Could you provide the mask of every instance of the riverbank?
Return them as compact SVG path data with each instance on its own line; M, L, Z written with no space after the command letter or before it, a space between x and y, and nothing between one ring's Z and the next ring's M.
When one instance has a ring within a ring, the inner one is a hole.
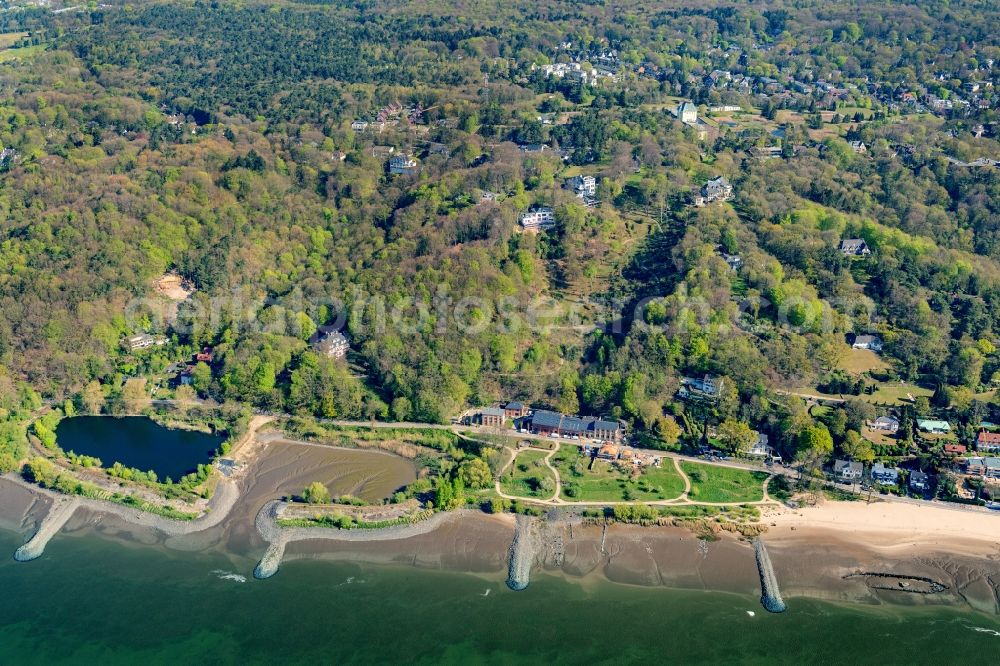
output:
M290 441L270 433L255 437L251 447L241 450L244 466L235 477L222 479L204 515L192 521L176 521L108 502L82 499L59 533L98 534L108 537L181 551L216 550L261 563L260 573L274 575L280 564L305 558L407 565L421 568L470 572L514 581L517 589L547 573L587 584L601 579L627 585L727 591L761 597L761 575L751 542L737 533L699 529L694 523L653 527L601 523L568 516L531 520L530 549L515 548L515 515L490 515L468 510L437 514L419 523L376 530L345 530L305 527L277 527L274 514L261 509L317 480L337 494L351 494L375 501L415 478L413 462L380 451L349 449ZM1000 515L934 504L826 502L818 506L794 510L776 506L764 509L761 519L775 583L792 611L797 597L812 597L852 603L959 604L995 614L1000 593L992 582L1000 578ZM62 495L37 488L14 475L0 479L0 524L29 539ZM270 527L261 530L262 515ZM885 584L898 579L898 588Z

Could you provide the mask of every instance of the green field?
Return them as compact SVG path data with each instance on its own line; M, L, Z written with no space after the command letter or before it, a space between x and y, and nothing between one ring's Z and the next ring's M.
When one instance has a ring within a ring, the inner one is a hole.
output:
M844 399L856 399L876 404L891 404L898 405L911 403L908 396L912 395L915 398L922 396L929 397L933 394L933 390L910 383L888 382L876 382L877 388L874 394L863 393L857 396L822 393L814 386L803 386L792 389L792 393L812 395L821 398Z
M763 482L768 477L767 473L682 461L681 466L693 485L689 495L690 500L697 502L741 502L758 501L763 499Z
M5 62L17 59L25 59L33 57L43 51L45 47L44 45L34 45L21 48L7 48L0 51L0 62Z
M888 369L889 365L877 354L870 350L849 348L840 363L839 367L844 370L852 374L859 375L867 372L876 371L882 371Z
M646 467L636 479L621 471L608 461L594 460L592 466L589 458L581 454L576 446L563 445L551 460L552 464L558 471L563 485L561 496L564 500L586 502L652 501L674 499L684 491L684 482L668 459L661 468Z
M518 453L512 465L501 476L501 489L506 493L513 496L537 499L547 499L551 497L555 489L556 479L543 460L548 453L544 451L530 450L525 450Z
M29 35L27 32L13 32L9 33L0 33L0 49L5 49L10 48L20 40Z

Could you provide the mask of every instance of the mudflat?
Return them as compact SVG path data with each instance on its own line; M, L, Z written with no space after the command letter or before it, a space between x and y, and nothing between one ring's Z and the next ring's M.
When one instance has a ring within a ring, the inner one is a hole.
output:
M963 604L982 611L1000 611L1000 515L937 504L826 502L812 508L769 508L761 518L768 530L763 534L785 599L801 596L862 603ZM211 515L197 531L161 530L157 520L138 520L127 510L104 510L97 504L82 504L61 530L65 534L94 532L123 541L191 551L215 549L240 558L259 558L267 546L255 528L255 516L269 500L297 493L312 481L322 481L335 494L351 494L374 502L415 479L416 470L411 460L385 452L302 444L279 439L261 444L242 475L228 484L237 495L224 515ZM621 584L758 593L760 582L750 541L725 531L712 540L702 540L686 527L646 527L557 519L537 521L536 571L585 581L603 579ZM410 565L422 568L470 572L498 578L505 576L515 517L464 511L443 516L429 530L401 538L365 539L362 534L345 534L345 538L308 538L288 543L285 559L321 559ZM7 479L0 479L0 527L30 536L53 502L46 493Z

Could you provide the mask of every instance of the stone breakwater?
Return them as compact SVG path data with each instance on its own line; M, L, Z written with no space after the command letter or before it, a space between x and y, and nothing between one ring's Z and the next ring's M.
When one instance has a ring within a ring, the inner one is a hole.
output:
M759 539L754 539L753 542L756 560L759 572L762 592L761 601L764 608L774 614L786 611L786 606L780 595L778 584L770 558L764 543Z
M269 578L277 572L284 555L285 547L292 542L311 540L328 540L346 542L392 541L405 539L431 532L447 522L459 519L468 514L478 512L463 510L438 513L424 520L415 523L374 529L344 529L322 526L300 527L283 527L277 523L288 502L273 500L264 505L257 515L255 522L258 533L268 544L268 548L255 569L254 576L259 579Z
M257 531L268 543L268 547L264 555L254 570L254 577L261 580L269 578L277 572L284 554L286 539L276 521L281 512L288 503L278 500L274 500L265 504L258 513L255 520Z
M25 562L36 559L42 555L45 547L49 541L66 523L80 504L79 498L73 497L57 497L49 511L41 521L34 535L23 545L14 552L14 560L21 562Z
M528 516L517 516L515 532L510 548L508 576L507 585L513 590L524 590L528 585L530 577L530 572L535 553L535 538L533 532L533 522Z

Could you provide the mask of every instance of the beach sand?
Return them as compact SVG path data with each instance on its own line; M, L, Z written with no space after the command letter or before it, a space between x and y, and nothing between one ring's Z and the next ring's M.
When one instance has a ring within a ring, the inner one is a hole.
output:
M829 502L801 509L770 508L761 519L769 529L763 533L784 599L793 608L796 595L848 602L916 604L966 604L980 611L1000 612L1000 528L1000 514L946 507L939 504ZM90 504L79 507L59 534L97 533L129 543L183 550L217 550L240 560L259 559L268 545L256 531L255 518L264 503L297 492L316 479L328 484L334 494L349 493L369 498L385 496L414 478L413 462L383 452L288 445L279 441L263 446L249 468L231 485L240 492L225 516L214 515L192 533L162 531L158 518L135 522L134 510L105 510ZM687 528L588 524L564 519L539 522L533 575L555 575L583 581L599 578L630 585L730 591L758 595L761 586L751 543L738 535L724 531L716 541L701 541ZM501 580L507 575L507 559L514 532L514 517L468 511L441 520L432 530L405 538L374 541L358 540L354 534L343 540L311 539L288 542L284 561L309 558L393 564L475 573ZM53 502L46 494L0 478L0 527L29 537ZM943 592L926 596L903 588L883 589L867 577L847 577L861 572L928 578L947 587Z
M933 503L916 504L884 501L870 504L863 502L826 502L814 507L776 512L763 517L770 530L764 535L782 582L782 591L787 595L803 595L837 600L906 603L966 603L979 610L1000 613L1000 514ZM930 578L949 586L947 591L934 595L918 595L899 590L872 589L862 578L847 579L843 577L859 572L877 572Z

